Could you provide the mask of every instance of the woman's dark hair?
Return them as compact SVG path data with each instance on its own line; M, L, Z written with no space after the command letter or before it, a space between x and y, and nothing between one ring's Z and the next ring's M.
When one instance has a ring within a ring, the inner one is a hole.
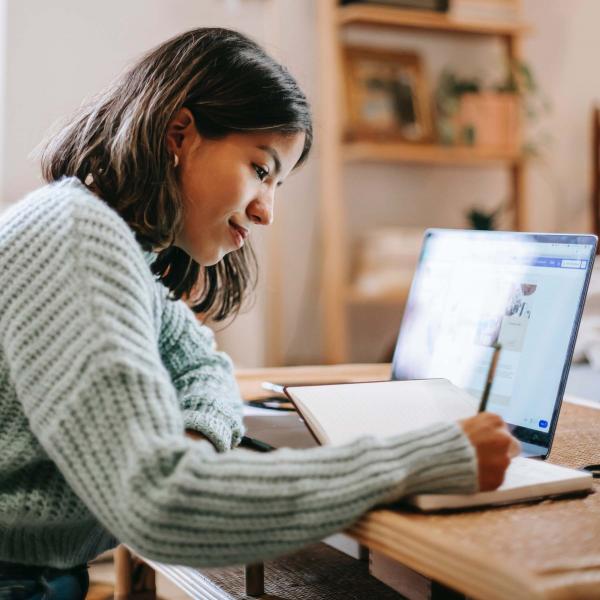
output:
M306 159L312 143L312 128L310 108L305 96L292 76L256 43L238 32L220 28L199 28L184 33L162 44L150 52L99 95L84 106L44 143L41 160L43 177L49 182L73 175L88 185L129 224L144 249L159 249L152 271L170 289L172 298L186 297L193 300L193 309L220 320L239 311L246 294L256 283L256 259L250 245L229 254L215 265L202 267L173 243L182 221L182 202L172 157L167 148L166 135L168 123L183 106L192 111L198 133L217 140L231 133L276 132L284 134L305 133L304 147L298 165Z

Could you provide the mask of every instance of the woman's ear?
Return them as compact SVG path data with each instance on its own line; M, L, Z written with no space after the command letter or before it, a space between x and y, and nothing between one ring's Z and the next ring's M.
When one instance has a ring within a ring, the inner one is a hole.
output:
M180 109L170 121L167 128L167 146L170 151L175 154L181 151L185 144L191 142L194 137L198 136L193 116L190 110L184 107Z

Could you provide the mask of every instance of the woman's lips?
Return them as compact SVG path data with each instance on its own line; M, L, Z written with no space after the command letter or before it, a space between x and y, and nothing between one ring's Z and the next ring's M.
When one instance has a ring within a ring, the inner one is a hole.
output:
M231 233L235 244L236 249L241 248L244 244L244 242L249 233L247 229L230 222L229 224Z

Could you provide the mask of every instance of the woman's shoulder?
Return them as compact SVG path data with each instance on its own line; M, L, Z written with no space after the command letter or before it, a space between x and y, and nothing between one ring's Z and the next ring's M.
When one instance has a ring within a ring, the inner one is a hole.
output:
M66 222L70 219L78 219L104 221L126 224L117 212L90 190L77 177L64 177L59 180L45 185L29 193L21 200L7 210L4 218L0 219L2 224L13 219L20 221L43 222L47 225L56 220Z
M28 286L43 295L56 288L58 282L74 296L82 297L83 292L92 288L106 296L137 298L138 304L145 298L154 303L154 281L142 250L128 224L116 211L74 177L52 183L35 190L0 216L0 270L5 290L21 284L20 294ZM0 308L3 301L0 292Z
M115 210L92 192L76 177L68 177L45 185L30 193L0 216L0 249L20 243L22 248L35 244L47 245L53 239L61 238L64 244L70 239L79 238L92 239L109 244L124 245L138 250L134 234L126 223Z

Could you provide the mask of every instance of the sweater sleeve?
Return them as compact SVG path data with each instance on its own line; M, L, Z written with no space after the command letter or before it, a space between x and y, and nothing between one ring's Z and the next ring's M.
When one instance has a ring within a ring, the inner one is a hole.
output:
M184 422L175 389L161 360L153 323L151 279L139 248L125 223L109 209L73 202L73 215L48 222L42 219L32 228L29 247L22 249L16 277L6 282L10 297L19 298L2 315L6 328L2 345L9 363L10 375L35 436L70 486L107 530L145 557L163 562L195 566L249 563L299 548L348 526L373 506L416 492L471 492L476 490L476 461L472 447L458 425L445 423L386 440L364 438L343 446L296 450L284 449L261 455L241 449L219 454L207 441L194 441L184 436Z
M214 335L208 327L200 325L190 309L181 301L172 301L161 294L163 300L162 321L160 337L160 354L174 384L182 411L185 427L203 433L219 451L225 451L239 444L243 433L242 403L234 375L231 361L225 353L216 351Z

